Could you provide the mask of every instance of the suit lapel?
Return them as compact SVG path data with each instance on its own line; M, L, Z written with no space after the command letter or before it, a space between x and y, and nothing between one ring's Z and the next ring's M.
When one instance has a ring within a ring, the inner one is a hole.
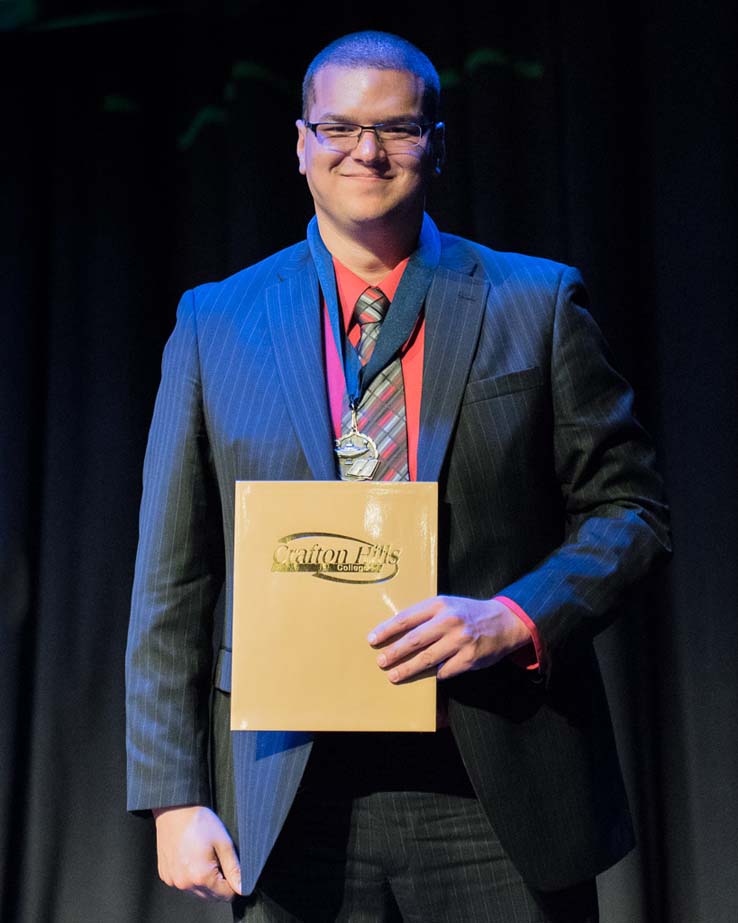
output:
M418 480L437 481L439 477L459 408L478 339L489 284L468 274L475 267L475 261L468 258L455 262L453 269L441 262L426 300L425 313L425 336L422 395L418 449Z
M333 453L333 436L329 416L322 349L320 300L317 275L306 247L299 251L297 260L282 270L280 281L266 289L267 312L275 358L288 411L312 474L316 480L334 480L336 475Z

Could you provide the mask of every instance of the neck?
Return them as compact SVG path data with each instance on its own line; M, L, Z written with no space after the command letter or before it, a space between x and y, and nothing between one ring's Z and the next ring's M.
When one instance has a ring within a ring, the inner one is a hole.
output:
M410 223L398 233L395 229L388 230L385 226L377 228L363 225L356 229L346 230L337 228L318 213L318 225L322 239L332 256L354 273L369 284L377 284L403 260L417 248L422 218L422 214L416 223Z

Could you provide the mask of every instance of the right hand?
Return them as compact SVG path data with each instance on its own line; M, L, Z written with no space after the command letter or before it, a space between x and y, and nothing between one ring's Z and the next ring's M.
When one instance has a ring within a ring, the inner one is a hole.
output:
M231 901L241 893L241 878L240 865L233 842L222 822L212 810L204 806L190 805L156 809L153 813L156 820L158 867L159 877L168 885L206 900Z

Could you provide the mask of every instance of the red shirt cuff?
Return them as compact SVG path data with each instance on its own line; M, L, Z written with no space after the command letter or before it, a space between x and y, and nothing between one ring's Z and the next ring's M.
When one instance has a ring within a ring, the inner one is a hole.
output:
M531 635L531 643L524 646L515 651L509 656L516 664L530 671L541 670L544 659L543 646L535 623L519 605L506 596L496 596L495 599L509 608L525 625Z

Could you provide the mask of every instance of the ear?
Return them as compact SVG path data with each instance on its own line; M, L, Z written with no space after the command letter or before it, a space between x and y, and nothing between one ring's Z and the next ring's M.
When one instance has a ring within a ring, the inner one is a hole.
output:
M295 124L296 124L298 135L296 150L299 165L298 167L300 174L304 175L306 174L305 163L305 147L307 130L302 119L298 119Z
M431 154L434 173L440 175L445 164L446 157L445 136L445 123L439 122L433 132L433 141Z

